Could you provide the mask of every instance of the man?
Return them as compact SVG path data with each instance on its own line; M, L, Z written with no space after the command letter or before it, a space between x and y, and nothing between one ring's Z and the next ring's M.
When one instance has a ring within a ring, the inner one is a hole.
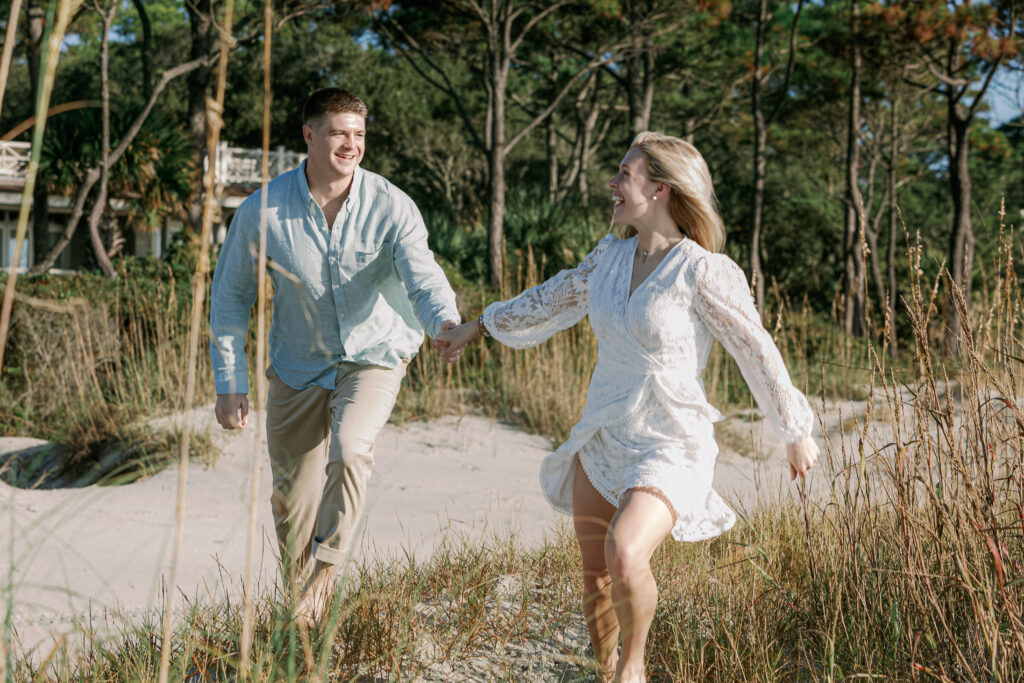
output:
M366 486L372 470L374 441L389 417L408 363L422 342L424 330L433 338L459 321L454 294L427 245L427 232L413 200L382 177L359 168L364 153L367 107L358 97L338 87L315 91L304 105L302 130L309 154L300 167L273 180L267 187L267 258L274 294L267 407L267 442L273 474L272 506L285 578L308 572L308 561L315 561L295 614L306 622L319 617L331 589L336 567L346 556L364 505ZM245 342L251 308L257 296L257 262L261 200L259 191L249 196L236 211L214 274L211 298L211 352L217 392L216 417L225 430L245 427L249 410Z

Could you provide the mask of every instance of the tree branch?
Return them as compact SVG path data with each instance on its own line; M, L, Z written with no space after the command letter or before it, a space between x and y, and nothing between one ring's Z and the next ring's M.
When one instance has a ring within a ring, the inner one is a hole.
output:
M1004 56L1000 55L991 65L991 67L979 92L975 95L973 103L968 109L966 116L969 120L976 112L978 107L982 101L986 92L989 87L998 68Z
M161 93L172 80L213 62L212 57L202 57L166 70L161 76L160 80L154 88L144 109L134 120L115 149L111 151L108 161L109 166L115 164L120 158L137 135ZM87 174L77 193L69 218L61 237L47 256L41 261L34 265L30 272L35 273L43 273L52 268L57 258L70 242L84 211L84 206L89 194L101 175L101 167L93 167Z
M765 125L770 126L774 119L781 109L782 105L787 98L787 94L795 65L797 25L804 5L803 0L799 0L795 14L792 22L789 41L789 54L787 60L787 65L784 83L774 107L772 111L766 119Z
M930 60L925 60L925 66L935 79L953 88L965 88L969 86L972 81L965 79L959 79L942 73L936 69L934 65Z
M431 60L415 40L403 27L388 18L378 18L376 22L383 32L395 43L400 42L390 28L392 26L403 36L404 40L412 49L416 51L428 66L440 75L442 83L432 77L418 65L404 49L397 50L402 56L426 81L445 94L453 101L463 121L473 140L475 146L486 153L489 148L480 137L474 126L446 72Z
M568 93L573 85L581 76L605 61L601 59L599 62L589 64L574 75L570 79L559 93L546 108L537 115L534 120L517 133L505 146L505 150L506 154L527 134L534 128L546 119L557 107Z
M550 5L546 8L529 19L517 38L510 43L510 54L514 54L518 49L528 32L540 21L551 13L573 1L574 0L559 0ZM509 20L509 27L515 17L513 15Z

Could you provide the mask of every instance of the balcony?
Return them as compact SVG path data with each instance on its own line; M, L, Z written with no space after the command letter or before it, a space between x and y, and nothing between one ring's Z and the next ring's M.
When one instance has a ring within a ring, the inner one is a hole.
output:
M215 163L216 182L219 187L228 186L252 186L261 184L262 149L234 147L225 142L218 145ZM28 169L31 146L29 142L0 141L0 181L24 182ZM273 178L300 165L306 154L286 150L282 147L269 151L269 178ZM209 167L204 156L204 171Z
M217 185L239 185L244 186L259 185L262 181L261 165L262 161L262 149L231 147L226 142L218 143L215 165L216 181ZM268 178L272 179L299 166L305 158L305 154L289 151L282 147L269 151L268 166ZM208 161L204 156L204 171L208 169Z
M0 141L0 180L16 180L24 181L28 168L30 158L31 142Z

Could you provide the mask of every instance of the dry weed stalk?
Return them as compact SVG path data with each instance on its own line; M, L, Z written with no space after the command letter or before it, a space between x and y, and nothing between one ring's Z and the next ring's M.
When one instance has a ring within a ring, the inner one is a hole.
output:
M217 147L223 122L222 116L226 84L227 63L233 38L232 37L234 0L226 0L220 35L220 40L215 97L206 102L207 153L210 160L205 179L205 192L200 239L199 260L193 280L192 312L188 345L188 361L186 373L185 410L178 473L178 491L175 532L167 583L167 597L164 610L164 622L160 656L159 681L164 683L168 680L174 616L173 609L177 587L175 581L183 534L189 453L191 407L194 401L199 341L203 322L204 302L210 261L209 250L214 214L216 210L216 165Z
M254 405L254 444L250 477L250 498L246 558L243 588L243 611L239 671L243 680L247 680L250 672L250 657L254 624L254 602L253 565L258 534L258 509L263 430L261 412L266 394L264 370L266 350L266 313L267 213L269 174L269 158L271 111L272 0L264 0L263 83L264 91L263 103L261 177L261 202L257 267L257 312L256 391Z

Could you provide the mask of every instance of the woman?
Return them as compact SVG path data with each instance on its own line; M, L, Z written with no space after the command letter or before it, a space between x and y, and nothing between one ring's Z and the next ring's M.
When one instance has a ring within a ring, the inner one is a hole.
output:
M446 361L454 361L473 338L489 335L516 349L534 345L588 315L600 347L583 414L566 442L542 463L541 482L548 501L554 508L573 515L584 575L584 611L596 659L614 681L644 681L644 647L657 602L657 588L648 562L667 533L680 541L696 541L719 535L735 524L735 516L711 487L717 451L712 424L723 416L707 402L701 377L714 336L736 358L745 378L771 425L786 438L791 478L807 473L818 457L811 435L813 415L805 397L793 387L779 352L762 325L740 267L719 252L726 240L707 165L695 147L679 139L654 133L638 134L609 184L614 202L613 221L623 229L623 238L605 237L581 264L508 301L488 305L480 319L443 333L434 344Z

